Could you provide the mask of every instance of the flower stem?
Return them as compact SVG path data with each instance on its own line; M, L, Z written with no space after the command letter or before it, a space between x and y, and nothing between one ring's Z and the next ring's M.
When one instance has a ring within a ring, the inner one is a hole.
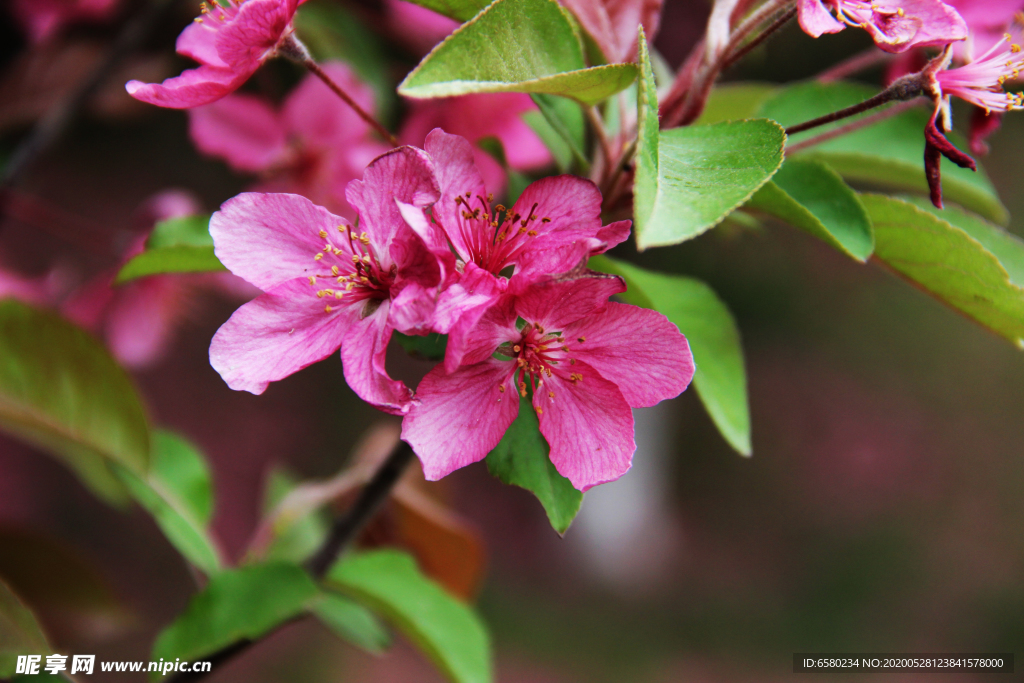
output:
M781 14L768 26L756 36L740 48L724 59L720 68L723 71L739 61L761 44L774 33L783 27L792 19L796 16L798 11L796 7L792 7L787 11Z
M368 482L351 508L344 514L336 518L324 542L315 554L306 562L306 568L315 579L321 580L340 555L365 527L384 503L414 456L413 450L407 443L400 441ZM209 655L205 659L213 664L210 672L182 672L168 679L165 683L184 683L203 679L214 669L255 645L259 640L243 638ZM292 619L281 624L270 633L295 620Z
M605 128L600 116L595 107L583 107L583 111L598 141L602 156L603 162L601 169L601 180L603 181L611 171L612 159L611 145Z
M399 146L398 139L370 114L363 109L357 102L336 83L329 76L312 57L306 46L292 33L279 45L278 50L280 54L303 66L320 79L324 83L383 138L395 147Z
M845 125L825 132L813 137L791 145L787 145L785 152L789 155L870 126L899 114L918 105L917 100L908 100L876 113Z
M874 96L860 103L790 127L785 130L787 135L792 135L856 115L877 107L892 101L904 101L914 99L924 92L922 74L912 74L900 78L887 88Z

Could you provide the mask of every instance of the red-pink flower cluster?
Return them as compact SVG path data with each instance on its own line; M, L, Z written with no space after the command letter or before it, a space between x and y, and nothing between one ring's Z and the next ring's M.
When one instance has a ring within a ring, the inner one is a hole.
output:
M618 478L629 468L634 447L632 409L678 395L692 379L694 368L686 338L660 313L608 301L626 288L622 279L585 270L586 259L627 239L629 221L601 225L601 194L591 182L568 174L533 182L511 208L493 203L466 140L437 129L427 136L425 148L401 147L380 156L367 167L362 179L350 182L345 194L359 221L355 224L297 195L245 193L228 201L210 220L217 256L232 271L265 292L238 310L216 333L210 348L211 363L232 388L261 393L269 384L340 350L346 381L363 399L385 411L404 416L403 438L413 446L431 480L487 456L519 413L520 397L530 396L555 467L580 490ZM414 392L388 375L383 361L393 331L416 336L434 332L450 335L445 360L431 371Z

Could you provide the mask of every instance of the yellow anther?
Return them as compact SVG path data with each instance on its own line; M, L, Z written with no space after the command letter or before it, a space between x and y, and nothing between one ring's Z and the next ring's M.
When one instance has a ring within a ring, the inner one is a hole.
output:
M325 309L325 313L330 313L332 309L333 308L329 305L326 305L324 311Z
M533 230L531 230L526 233L529 235L529 236L534 237L538 235L537 231Z
M543 414L543 409L539 407L536 407L536 411L538 414L539 415Z
M514 352L519 353L521 350L521 346L519 345L515 345L513 348Z
M505 387L503 384L499 384L499 385L498 389L500 393L504 393L505 391Z
M336 276L340 273L339 269L337 265L332 265L331 270L332 274Z
M314 256L314 260L318 261L322 259L323 255L323 253L318 253Z
M310 285L315 285L316 279L315 281L315 276L309 276L309 281Z
M586 338L581 336L576 340L580 343L584 343L586 340Z
M543 223L547 223L551 222L551 219L546 217L544 218L542 218L541 221Z
M344 296L344 292L342 290L338 290L334 292L334 295L336 299L340 299Z
M342 255L343 253L342 249L338 248L335 248L333 251L334 255Z
M343 224L339 224L337 227L338 231L342 233L346 232L347 226Z
M576 362L575 359L570 359L569 361L570 365L575 365Z
M554 399L555 397L555 396L554 392L550 391L548 393L549 398Z
M327 237L327 233L326 230L321 229L318 234L321 238L325 239Z

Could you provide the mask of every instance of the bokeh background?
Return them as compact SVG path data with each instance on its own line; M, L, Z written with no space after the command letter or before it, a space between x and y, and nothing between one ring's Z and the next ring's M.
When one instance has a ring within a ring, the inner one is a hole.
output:
M874 265L861 266L788 226L767 224L758 229L723 226L683 245L637 254L627 245L615 254L652 268L703 278L723 297L737 318L746 354L753 422L754 457L740 458L722 441L693 391L657 407L636 412L639 447L632 472L587 494L580 516L563 539L555 535L532 495L493 480L481 463L428 488L477 530L488 557L478 605L493 634L500 682L789 681L794 651L1019 652L1024 636L1024 355L1009 345ZM192 149L185 114L136 104L121 89L128 77L160 77L181 65L171 56L173 40L196 9L183 1L145 46L117 72L60 139L26 171L17 189L33 208L0 218L0 265L24 274L82 280L116 265L119 251L140 228L135 211L145 199L166 188L188 188L211 210L251 182ZM146 660L154 636L184 608L196 586L187 569L144 512L116 510L93 498L64 467L40 452L0 434L0 572L38 611L58 647L107 659ZM281 467L300 477L326 478L342 467L368 426L389 418L361 403L345 385L336 356L273 385L262 397L229 390L207 363L209 339L238 301L197 293L164 361L135 375L155 422L181 432L202 447L212 464L217 497L214 528L233 559L242 555L258 522L269 472ZM290 626L215 674L215 681L435 681L439 675L405 642L378 659L342 643L311 620ZM31 63L27 44L9 16L3 20L0 149L5 156L116 35L118 23L73 27ZM806 78L869 44L853 30L813 42L793 25L725 77L783 82ZM1009 115L984 163L1014 219L1010 230L1024 235L1024 201L1018 171L1024 148L1024 117ZM385 75L394 84L415 63L417 50L387 26L379 2L339 0L392 65ZM709 7L699 0L668 0L656 48L676 65L701 34ZM271 64L252 86L281 95L300 75L289 64ZM428 367L397 352L389 360L400 377L414 378ZM95 674L93 681L143 681L142 674ZM876 681L932 679L922 675L875 676ZM975 680L963 673L943 675L945 681ZM879 71L861 77L877 84Z

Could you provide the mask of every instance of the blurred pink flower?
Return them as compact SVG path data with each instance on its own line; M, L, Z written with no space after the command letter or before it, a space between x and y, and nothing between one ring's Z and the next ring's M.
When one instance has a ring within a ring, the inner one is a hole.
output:
M198 62L200 66L157 84L148 84L133 80L126 84L127 93L139 100L163 107L174 108L189 108L214 102L237 89L268 59L275 56L284 43L291 38L293 31L292 20L300 0L224 0L223 4L215 0L202 3L202 14L179 35L176 45L177 52Z
M836 33L849 26L863 28L869 32L878 47L888 52L902 52L911 48L938 45L964 40L968 34L966 23L956 10L940 0L798 0L799 22L804 31L815 38L825 33Z
M541 169L552 163L552 157L542 141L522 119L522 114L537 108L527 94L517 93L471 94L450 98L412 101L410 114L400 132L399 138L403 143L422 146L428 133L436 128L464 137L471 143L476 164L490 190L499 195L504 191L506 181L505 172L495 159L475 145L483 138L492 137L501 140L509 166L517 171L529 171Z
M113 17L120 4L120 0L12 0L11 11L17 20L25 29L31 41L38 44L49 39L65 25L79 21L100 21Z
M1024 0L947 0L947 4L953 6L960 14L968 26L969 34L966 40L954 46L954 58L961 61L973 61L976 57L985 53L994 45L1000 41L1013 24L1015 15L1024 9Z
M373 138L371 128L318 78L310 73L289 95L279 110L263 99L252 95L236 93L210 104L189 110L189 133L197 148L206 154L224 159L234 170L264 174L264 180L252 189L263 192L283 192L300 194L335 213L353 220L354 215L345 197L345 188L348 182L357 178L371 161L388 150L389 146ZM346 65L336 62L323 64L323 70L367 111L374 111L373 91L356 78Z
M526 397L529 386L542 433L550 446L550 462L581 491L618 478L629 469L634 451L632 407L650 406L683 392L695 371L687 341L672 322L656 311L606 301L612 295L626 290L619 277L587 275L532 284L522 295L507 294L486 312L477 327L460 368L450 374L439 364L423 379L417 389L418 400L404 420L402 436L420 457L427 480L435 480L483 458L496 446L519 412L519 395ZM526 321L521 328L516 324L519 317Z
M437 331L450 334L444 363L450 372L460 365L475 322L509 285L502 272L513 265L512 283L521 290L537 279L573 270L588 256L606 251L628 238L631 222L621 221L604 226L601 219L601 193L592 182L572 175L549 176L529 185L511 208L491 204L492 197L474 161L473 149L465 138L436 129L427 136L425 148L435 165L441 196L432 208L429 222L421 212L405 212L406 220L420 234L442 262L451 261L453 249L460 267L448 266L449 272L462 272L457 282L450 283L440 299L434 323Z
M31 304L46 304L50 299L50 288L48 284L48 278L28 278L9 270L0 267L0 300L10 298Z
M601 50L609 63L615 63L635 61L637 56L638 26L643 25L648 42L655 39L660 22L663 0L559 0L561 4L570 9Z
M402 0L385 0L384 9L387 23L393 32L418 54L426 54L459 26L459 22L421 6Z
M430 160L423 151L401 146L376 159L366 170L362 180L351 181L346 194L359 216L359 232L344 219L298 195L244 193L226 202L210 221L216 253L225 266L265 292L236 311L214 336L210 349L210 362L231 388L261 394L270 383L290 375L340 349L346 381L361 398L387 412L402 414L408 410L412 392L402 383L388 377L384 365L386 348L393 330L422 334L430 327L437 290L444 276L436 259L403 220L395 200L420 208L435 202L439 193Z

